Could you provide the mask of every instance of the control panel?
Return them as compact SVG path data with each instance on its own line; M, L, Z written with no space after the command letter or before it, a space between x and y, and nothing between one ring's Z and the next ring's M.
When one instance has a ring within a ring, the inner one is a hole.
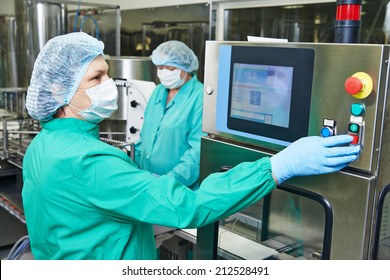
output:
M261 43L249 42L209 41L206 45L206 59L204 82L205 88L203 112L203 131L215 138L227 139L235 143L252 147L264 148L272 152L278 152L301 137L318 135L324 137L346 134L353 136L353 145L361 145L362 149L358 159L348 165L369 174L374 173L377 163L384 112L387 78L387 73L390 50L389 45L355 44L277 43Z
M373 81L369 74L362 72L357 72L351 76L346 79L344 85L345 92L350 95L359 100L360 101L350 104L350 116L347 131L349 135L353 137L351 144L356 145L363 145L364 135L364 116L366 111L366 107L364 101L371 94L373 90ZM328 137L332 136L337 135L337 120L324 118L323 121L323 126L320 133L322 137Z
M133 80L127 82L128 106L128 116L126 128L126 142L136 142L140 137L140 132L143 124L144 118L144 112L146 108L147 103L155 87L155 83L151 82L143 81Z
M115 80L116 84L118 88L126 88L127 111L126 130L126 142L131 143L135 143L140 137L140 132L143 124L144 116L144 112L146 108L147 103L155 87L156 86L154 82L145 81L137 80Z

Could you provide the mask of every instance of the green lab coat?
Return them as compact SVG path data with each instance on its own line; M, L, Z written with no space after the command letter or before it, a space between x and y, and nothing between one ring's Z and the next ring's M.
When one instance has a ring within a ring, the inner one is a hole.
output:
M228 172L213 174L205 179L197 191L192 191L170 176L161 176L157 178L147 171L139 170L127 155L120 150L99 140L98 125L77 119L54 119L42 123L42 130L31 142L24 157L23 170L24 185L22 192L23 203L33 255L35 259L155 259L156 255L153 228L153 223L176 228L196 228L221 219L255 202L275 188L269 159L265 158L252 163L243 163Z
M156 87L148 102L144 115L144 122L142 126L140 141L136 145L135 162L140 168L151 172L158 175L168 175L175 178L184 185L195 189L198 185L200 162L200 145L202 133L203 84L194 76L184 84L168 104L166 102L168 94L168 90L161 84Z

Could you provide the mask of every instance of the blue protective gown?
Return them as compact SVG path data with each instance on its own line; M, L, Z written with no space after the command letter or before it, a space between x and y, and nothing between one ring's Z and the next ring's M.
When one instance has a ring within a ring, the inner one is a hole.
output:
M67 118L41 122L42 130L29 145L23 163L23 174L24 184L22 192L23 203L33 255L35 259L155 259L156 255L153 226L155 224L177 228L196 228L218 220L230 215L255 202L275 188L269 159L265 158L249 163L243 163L228 172L213 174L204 179L198 190L194 191L182 185L171 176L161 176L157 178L147 171L139 170L124 152L99 140L98 125L77 119Z
M135 161L140 168L151 172L158 175L167 175L175 178L183 184L191 188L196 188L198 183L200 164L200 144L202 132L203 85L195 75L184 84L168 104L166 102L168 94L168 90L161 84L156 87L148 102L144 115L144 122L142 127L140 141L136 144Z

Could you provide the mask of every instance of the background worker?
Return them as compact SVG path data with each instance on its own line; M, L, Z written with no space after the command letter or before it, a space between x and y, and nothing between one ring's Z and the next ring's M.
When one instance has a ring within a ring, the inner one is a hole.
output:
M203 85L197 78L195 72L198 68L198 60L193 51L182 42L173 40L165 42L158 46L151 55L153 63L157 66L157 74L161 83L154 90L148 102L144 115L144 121L140 135L140 140L135 147L135 162L142 169L147 170L157 175L167 175L176 179L181 183L193 189L197 189L200 169L200 146L202 130Z

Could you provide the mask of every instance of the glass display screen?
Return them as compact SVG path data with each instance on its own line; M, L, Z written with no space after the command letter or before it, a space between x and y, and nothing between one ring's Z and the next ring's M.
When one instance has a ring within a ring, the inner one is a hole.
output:
M315 53L313 49L303 48L272 47L268 46L221 46L220 49L217 109L219 115L218 127L221 131L241 136L250 137L254 139L264 139L269 142L288 144L300 138L308 135L314 62Z
M293 67L284 66L264 65L237 63L233 63L233 75L231 97L231 101L230 116L236 118L261 123L288 128L289 124L291 105L291 99L293 72Z

